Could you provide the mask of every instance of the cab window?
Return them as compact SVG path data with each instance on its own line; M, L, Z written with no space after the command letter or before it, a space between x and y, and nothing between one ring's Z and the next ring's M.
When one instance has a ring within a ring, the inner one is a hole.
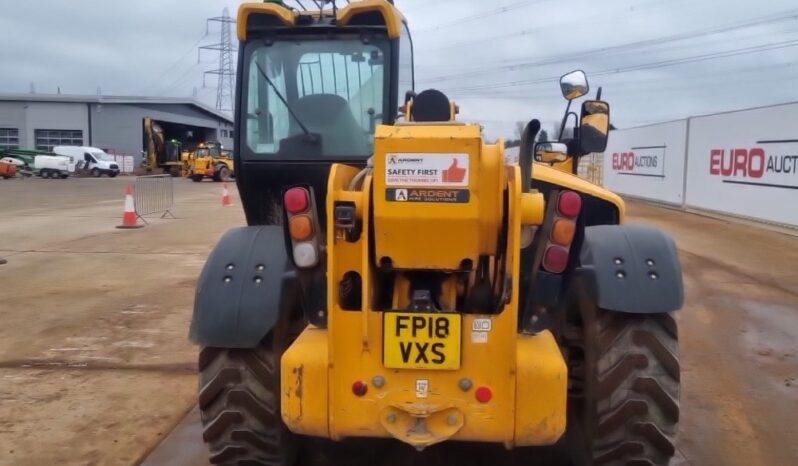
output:
M408 91L414 91L414 64L412 39L406 23L403 23L399 46L398 73L399 93L398 97L400 104L404 103L405 96Z
M246 75L244 130L247 148L257 157L308 159L320 157L341 158L365 158L371 155L373 148L373 136L376 125L382 121L387 98L387 77L384 71L388 53L388 40L351 38L331 40L296 40L284 39L255 47L249 56ZM305 136L306 130L314 136L315 143Z

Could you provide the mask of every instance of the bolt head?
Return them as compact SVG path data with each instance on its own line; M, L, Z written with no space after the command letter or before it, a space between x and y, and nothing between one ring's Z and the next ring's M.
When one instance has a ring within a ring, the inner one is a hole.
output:
M625 272L621 271L619 271L616 273L616 277L619 279L624 279L626 275Z
M614 264L617 265L622 265L623 263L623 259L619 257L616 257L614 260Z
M228 264L226 267L227 270L234 270L235 267L234 264Z
M386 420L388 423L392 423L396 422L397 418L396 414L392 413L391 413L386 416Z
M659 277L657 273L656 272L652 272L649 274L649 278L653 280L657 280Z
M223 280L224 282L225 283L230 283L232 280L232 278L228 276L226 276L226 278L225 276Z
M469 391L473 386L473 384L471 380L467 378L462 378L458 383L459 388L463 391Z
M650 259L649 258L646 262L646 264L650 267L654 266L655 264L654 260Z
M457 415L455 414L451 414L447 417L447 421L448 425L453 426L457 424L459 419Z
M374 376L372 380L372 384L377 388L382 388L385 384L385 378L379 375L375 376Z

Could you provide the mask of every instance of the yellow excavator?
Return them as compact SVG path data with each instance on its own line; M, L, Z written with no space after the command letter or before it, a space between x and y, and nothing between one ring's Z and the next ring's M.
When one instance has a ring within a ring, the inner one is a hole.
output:
M573 140L536 145L541 121L532 118L524 129L518 163L505 163L503 140L487 143L478 124L457 121L457 106L438 90L415 91L412 42L405 19L389 0L362 0L321 11L298 11L278 1L242 4L238 12L239 66L235 121L235 177L248 225L229 230L210 254L198 281L190 337L199 347L199 407L211 464L299 465L324 444L312 439L393 439L420 450L444 442L468 442L517 449L563 442L577 465L667 465L674 454L679 412L679 367L677 329L673 314L683 303L682 275L674 241L656 228L626 224L622 198L571 174L580 156L606 149L610 104L595 98L583 101ZM563 94L570 104L590 92L586 75L578 70L561 78ZM373 464L380 464L380 449L372 449Z
M145 169L148 174L159 170L174 177L180 177L183 171L183 162L181 159L181 142L174 140L166 140L162 127L150 117L145 117L143 121L143 145L145 149L142 153L143 157L141 166Z

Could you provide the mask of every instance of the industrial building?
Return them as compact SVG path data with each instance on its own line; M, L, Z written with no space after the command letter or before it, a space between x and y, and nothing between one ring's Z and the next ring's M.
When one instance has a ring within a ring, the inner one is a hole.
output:
M232 118L193 99L183 98L107 96L22 94L0 94L0 149L34 149L48 151L59 145L82 145L102 148L112 154L134 156L136 167L141 163L142 151L146 149L144 142L143 123L145 117L150 117L163 128L165 138L179 140L187 149L203 141L220 141L225 148L233 148L233 122Z

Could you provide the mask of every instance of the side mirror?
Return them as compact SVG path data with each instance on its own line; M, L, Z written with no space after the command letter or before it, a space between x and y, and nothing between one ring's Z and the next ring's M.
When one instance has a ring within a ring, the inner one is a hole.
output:
M577 70L566 74L560 78L560 83L562 94L565 99L570 101L583 96L589 92L589 84L585 73L581 70Z
M610 126L610 108L608 102L597 100L583 101L581 113L579 135L580 148L583 154L595 152L603 152L606 148Z
M567 144L562 143L544 142L542 143L538 143L535 148L535 160L538 162L548 163L552 164L566 161L569 157Z

